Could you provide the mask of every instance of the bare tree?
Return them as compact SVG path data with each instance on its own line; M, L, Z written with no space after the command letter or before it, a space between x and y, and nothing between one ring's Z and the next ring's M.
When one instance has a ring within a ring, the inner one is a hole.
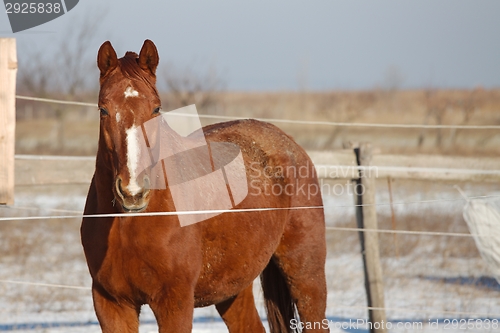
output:
M213 66L209 67L205 73L196 72L192 67L187 67L182 70L177 70L173 65L168 64L161 73L169 95L167 101L170 108L186 106L192 104L196 104L199 109L206 109L217 103L217 93L224 89L225 85L225 81L221 78Z
M60 50L59 55L63 65L64 71L60 72L64 77L60 79L63 83L62 89L65 94L71 96L79 95L82 90L97 90L97 80L93 79L89 80L88 72L93 69L97 72L94 58L95 50L89 47L94 37L94 32L98 30L105 15L105 12L101 12L91 16L88 15L84 16L81 23L73 24L65 33L63 37L64 42L60 43Z
M45 98L51 98L77 100L86 100L90 96L94 96L98 88L97 71L95 64L95 48L93 48L95 32L100 26L107 11L97 10L98 14L88 13L75 21L59 35L59 39L50 44L50 49L42 45L19 52L20 63L17 82L17 90L19 94ZM61 120L59 134L63 133L62 121L69 109L90 114L91 110L87 108L36 103L20 100L18 104L17 118L46 117L54 117ZM95 75L88 74L95 70Z
M427 112L424 121L425 126L433 119L438 126L443 124L444 117L448 108L449 104L448 100L440 96L435 89L430 88L425 91L425 96ZM436 138L435 145L437 148L441 148L443 140L443 130L440 128L436 128ZM421 132L418 138L418 148L422 147L425 140L426 133L426 129L422 128Z
M457 101L457 106L462 112L463 117L460 125L468 125L471 119L474 114L481 106L480 89L475 89L470 91L464 99ZM458 129L452 129L450 137L450 144L456 147L457 145L456 141L458 136L464 130Z
M386 90L390 92L394 92L400 89L404 83L405 79L404 75L398 67L394 65L390 65L386 70L384 74L384 77L383 86Z
M43 60L44 59L43 52L39 51L34 51L36 52L27 53L20 55L20 63L22 64L19 68L17 80L17 91L22 94L28 94L40 97L46 97L50 94L50 90L52 90L55 83L54 78L51 74L54 70L52 63L48 63Z
M86 94L91 90L96 91L98 82L92 77L87 74L95 68L95 61L93 55L96 51L89 47L94 37L94 33L99 27L105 14L103 10L100 14L94 15L87 14L79 22L75 22L61 35L61 39L57 43L51 44L51 51L36 49L32 51L25 51L20 54L20 65L18 75L18 89L20 93L41 97L58 96L73 97Z

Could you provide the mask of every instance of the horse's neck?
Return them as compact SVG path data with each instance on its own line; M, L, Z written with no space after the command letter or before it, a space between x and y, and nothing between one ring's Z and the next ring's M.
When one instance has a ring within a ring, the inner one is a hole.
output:
M113 173L109 164L110 162L100 154L98 152L96 160L96 167L94 176L94 180L96 189L97 202L100 213L106 213L115 212L119 211L114 207L115 198L113 192L114 178Z

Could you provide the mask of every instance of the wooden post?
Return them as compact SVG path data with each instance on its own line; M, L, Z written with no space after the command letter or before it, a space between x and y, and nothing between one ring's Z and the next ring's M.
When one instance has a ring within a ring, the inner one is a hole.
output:
M364 267L365 285L369 310L369 329L371 333L378 333L387 332L386 327L387 321L385 312L383 278L380 262L378 233L375 231L378 229L376 213L375 198L375 179L376 175L372 174L377 170L369 168L372 157L372 149L370 144L362 143L359 147L354 149L358 165L364 167L359 172L359 179L355 179L356 207L356 217L358 228L363 229L368 229L359 232L360 241Z
M17 68L16 41L14 38L0 38L0 204L5 204L12 205L14 202L14 160L15 138L15 93Z

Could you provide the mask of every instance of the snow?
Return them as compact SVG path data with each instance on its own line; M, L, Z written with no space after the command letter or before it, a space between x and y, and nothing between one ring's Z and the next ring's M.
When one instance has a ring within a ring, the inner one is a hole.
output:
M388 332L496 332L500 330L492 325L487 329L486 317L500 318L500 309L500 285L483 285L475 283L491 277L491 273L478 254L454 257L452 249L447 249L447 237L421 237L409 254L384 256L382 260L385 290L385 303L392 328ZM64 221L19 221L15 223L1 223L0 228L0 279L56 283L90 287L90 279L81 248L78 230L80 221L68 219ZM0 283L0 331L11 330L13 325L19 325L18 333L88 333L101 332L94 313L90 291ZM330 332L367 332L366 324L352 326L352 321L366 320L367 314L362 261L356 234L340 247L330 244L326 268L328 289L327 316L330 320ZM51 214L50 209L63 209L81 211L84 204L87 186L75 187L53 186L36 189L32 187L16 188L16 206L33 208L29 210L17 210L0 208L0 216L24 216L44 214ZM397 220L402 221L407 214L424 214L432 217L435 212L454 212L453 228L462 228L466 224L461 219L461 212L464 202L451 201L434 205L395 205ZM347 196L328 196L324 198L328 226L344 226L346 221L353 221L352 197ZM201 333L228 332L215 309L211 307L195 309L193 332ZM394 201L413 201L435 199L453 199L459 195L451 190L436 191L433 184L428 192L421 189L403 191L394 186ZM158 332L151 310L146 305L141 312L141 333ZM477 320L475 328L467 330L445 322L446 318L466 321L470 318ZM256 302L261 317L265 317L260 286L257 280L254 286ZM468 188L470 193L478 192L484 194L499 193L498 187L489 185L482 189ZM376 198L379 203L388 202L387 192L381 191ZM389 206L378 209L382 217L389 216ZM404 242L398 245L403 249L409 245Z

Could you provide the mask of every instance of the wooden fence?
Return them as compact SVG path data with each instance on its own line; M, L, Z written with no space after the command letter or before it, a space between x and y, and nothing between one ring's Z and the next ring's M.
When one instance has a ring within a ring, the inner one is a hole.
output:
M369 170L378 178L434 180L485 182L500 182L500 157L484 157L480 158L430 155L415 155L411 156L384 154L378 154L374 153ZM95 157L36 156L26 155L13 155L11 159L15 161L15 185L73 184L86 184L90 182L95 166ZM308 151L316 167L319 178L330 179L358 179L358 172L364 167L358 167L355 154L353 149L326 152L322 151ZM4 167L3 161L0 168Z

